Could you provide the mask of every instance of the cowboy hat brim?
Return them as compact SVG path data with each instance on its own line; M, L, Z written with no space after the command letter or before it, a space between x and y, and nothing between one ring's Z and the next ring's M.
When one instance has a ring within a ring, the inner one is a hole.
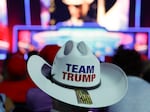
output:
M101 74L101 84L98 88L94 89L88 90L88 92L91 98L93 103L91 104L84 104L78 103L76 94L74 89L69 89L58 85L52 82L43 75L41 69L44 64L46 64L51 67L46 61L39 56L35 55L34 55L30 57L27 64L28 71L30 76L33 81L39 88L52 97L60 101L73 105L81 107L92 108L96 108L105 107L116 103L121 100L124 96L126 92L128 87L127 86L128 84L126 74L117 66L113 64L109 63L102 63L100 64Z

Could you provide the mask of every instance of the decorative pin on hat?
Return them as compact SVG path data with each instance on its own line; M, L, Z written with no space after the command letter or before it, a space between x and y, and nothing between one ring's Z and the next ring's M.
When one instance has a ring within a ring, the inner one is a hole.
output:
M52 97L62 102L72 105L89 108L96 108L105 107L116 103L122 99L126 93L128 87L126 74L125 73L121 68L116 65L109 63L100 63L96 56L94 55L90 49L83 41L79 42L78 43L70 40L66 42L66 44L60 48L55 57L54 61L52 65L49 65L44 59L39 56L35 55L31 56L29 60L28 61L27 66L29 74L36 85L46 93ZM51 69L50 73L44 72L44 66L46 66L50 69ZM47 74L48 77L45 77L45 74Z

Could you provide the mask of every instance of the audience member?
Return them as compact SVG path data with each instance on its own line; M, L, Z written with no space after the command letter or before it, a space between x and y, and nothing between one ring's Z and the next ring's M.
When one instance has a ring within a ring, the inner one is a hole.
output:
M15 106L14 102L7 96L3 93L0 93L0 112L12 112L14 110ZM5 58L7 59L3 61L3 59L0 63L1 68L0 69L1 69L0 72L0 83L1 83L5 80L6 76L5 78L7 71L6 72L4 68L5 68L7 64L7 60L9 59ZM7 56L8 58L10 54L8 52Z
M4 81L0 83L0 93L3 93L11 99L15 104L15 108L21 107L23 108L26 102L26 95L28 90L33 87L37 87L36 86L33 82L28 75L26 65L26 60L24 59L24 55L18 52L16 52L11 55L7 61L6 65L4 66L7 68L5 68L7 72L7 76L4 80Z
M124 49L123 47L119 47L117 51L113 58L112 59L112 63L113 63L121 67L126 73L128 77L128 89L127 93L123 99L119 102L109 107L109 112L145 112L149 112L150 110L149 101L150 103L150 84L141 78L142 66L142 62L140 54L136 51L134 50Z
M95 22L95 20L87 16L88 10L89 12L90 4L95 0L62 0L62 2L66 5L67 5L70 16L71 17L67 20L63 22L58 23L57 26L61 25L64 26L83 26L84 22Z
M0 96L0 112L12 112L14 110L15 106L12 100L5 95L6 94L1 93Z
M7 72L7 76L8 75L6 80L14 80L12 81L22 80L26 78L27 76L26 62L24 58L24 56L21 52L17 52L13 54L12 54L8 60L6 68Z
M44 92L50 96L52 100L52 107L50 112L81 112L95 111L107 112L107 106L111 105L121 100L124 96L126 92L127 88L127 79L125 73L121 69L121 68L113 64L107 63L100 63L96 57L90 50L84 42L76 43L72 41L68 41L65 45L60 48L56 54L53 60L54 60L52 66L42 57L35 55L31 56L29 60L27 65L29 73L32 79L42 91L40 93ZM30 91L28 93L29 103L33 101L34 102L38 102L33 96L37 93ZM48 101L39 101L38 103L46 102L44 108L51 104L50 100ZM68 75L72 75L66 79L61 76L66 72L66 77L69 71ZM87 73L89 76L87 80L80 78L86 78L81 76ZM42 69L44 65L48 66L48 69L53 69L49 71L51 72L46 72L49 70ZM92 66L94 67L89 71L84 68ZM38 106L43 104L36 104L37 109L43 109ZM44 77L46 73L48 77L49 75L49 78ZM71 70L70 68L72 64L74 66ZM70 65L67 68L66 65ZM50 50L46 53L51 52ZM31 107L35 105L30 104L32 105ZM81 67L80 69L77 67ZM49 102L50 104L46 104ZM76 71L79 70L79 72ZM100 69L101 66L101 71Z
M119 46L118 50L116 50L116 55L115 53L112 59L112 63L113 63L119 66L125 71L127 75L138 76L141 74L142 70L143 62L141 58L141 56L137 51L128 49L125 49L124 46L120 45L122 46Z

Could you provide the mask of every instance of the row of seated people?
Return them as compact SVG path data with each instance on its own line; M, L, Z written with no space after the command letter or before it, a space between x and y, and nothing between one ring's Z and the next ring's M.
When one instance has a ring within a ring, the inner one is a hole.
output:
M3 62L2 76L3 80L1 80L0 87L0 93L5 96L8 100L6 101L9 102L5 104L5 109L9 112L11 111L16 112L50 112L50 111L53 107L53 99L41 90L33 83L28 74L26 64L27 60L25 60L23 55L19 52L7 56L9 57ZM133 112L133 110L137 112L146 112L150 111L149 103L150 101L150 92L149 75L147 75L149 72L148 66L150 69L149 64L149 60L147 59L143 59L139 53L134 50L127 50L120 46L113 57L107 57L106 62L113 63L119 66L124 70L128 77L129 87L128 85L128 90L126 95L120 102L100 111L100 109L90 109L90 111L97 112L101 111L108 112ZM34 51L29 53L28 56L29 57L34 54L39 55L51 65L53 64L53 61L56 54L60 47L53 45L46 45L40 52ZM83 108L79 108L81 112L81 110ZM84 108L83 111L85 111Z

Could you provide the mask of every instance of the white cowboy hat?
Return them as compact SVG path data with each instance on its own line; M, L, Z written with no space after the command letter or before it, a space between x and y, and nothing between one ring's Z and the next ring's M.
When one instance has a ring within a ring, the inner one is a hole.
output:
M91 4L94 0L62 0L63 3L67 5L80 5L84 3L85 3Z
M28 61L27 66L29 74L32 79L39 88L52 97L62 102L81 107L91 108L95 108L104 107L114 104L121 100L124 96L127 90L128 85L127 83L127 79L126 75L122 69L115 65L110 63L100 63L98 59L96 57L90 50L84 42L81 42L77 43L72 41L68 41L65 45L60 48L56 55L52 66L47 63L42 57L35 55L31 56ZM50 69L52 69L50 73L47 72L51 70L45 70L49 68ZM47 74L49 74L49 78L46 78Z

